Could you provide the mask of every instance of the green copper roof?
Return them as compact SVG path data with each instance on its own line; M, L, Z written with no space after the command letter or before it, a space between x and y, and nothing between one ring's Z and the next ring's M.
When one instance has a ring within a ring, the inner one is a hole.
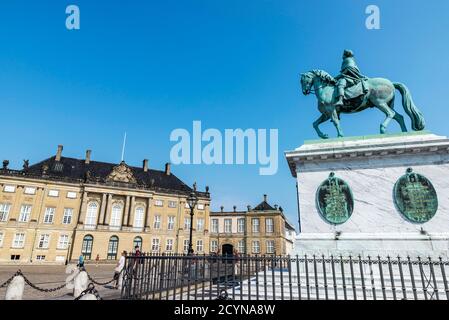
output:
M430 131L424 130L422 131L418 131L404 132L392 134L383 134L369 135L361 136L343 137L339 138L323 139L305 140L303 144L318 144L335 142L339 142L359 140L364 140L384 138L399 137L414 136L421 135L430 134Z

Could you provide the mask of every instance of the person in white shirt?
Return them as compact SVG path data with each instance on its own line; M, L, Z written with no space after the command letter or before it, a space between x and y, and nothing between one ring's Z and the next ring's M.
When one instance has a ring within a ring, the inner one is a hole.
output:
M124 258L127 256L127 252L125 251L123 251L121 256L114 270L114 278L116 282L115 283L115 289L118 289L118 286L120 274L124 268L126 259Z

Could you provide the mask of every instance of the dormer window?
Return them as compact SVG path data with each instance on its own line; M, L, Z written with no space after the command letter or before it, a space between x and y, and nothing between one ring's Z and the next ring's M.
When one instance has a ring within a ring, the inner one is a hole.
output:
M59 162L56 162L54 165L53 171L58 172L62 172L63 170L63 163Z

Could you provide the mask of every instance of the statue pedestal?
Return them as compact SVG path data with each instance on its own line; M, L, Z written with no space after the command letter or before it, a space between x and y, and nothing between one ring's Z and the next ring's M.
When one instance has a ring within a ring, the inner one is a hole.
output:
M292 174L297 180L298 188L300 232L295 241L295 254L305 254L381 256L414 255L449 257L449 138L422 131L409 133L307 141L301 147L285 153ZM328 177L332 171L338 179L338 189L331 189ZM413 176L405 175L408 168L413 169ZM402 176L405 183L395 185ZM317 196L318 188L323 191ZM431 186L427 186L426 181L430 181Z

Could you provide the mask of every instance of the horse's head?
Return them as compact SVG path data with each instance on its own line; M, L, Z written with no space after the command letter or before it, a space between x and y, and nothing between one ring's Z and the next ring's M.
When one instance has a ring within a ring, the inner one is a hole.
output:
M302 91L304 95L308 95L311 91L312 86L315 84L321 87L322 85L327 86L333 86L336 84L336 80L329 74L325 71L316 69L305 73L301 74L301 81Z
M314 74L311 72L301 73L301 78L300 82L301 82L302 91L304 95L308 95L311 91L311 89L313 84Z

